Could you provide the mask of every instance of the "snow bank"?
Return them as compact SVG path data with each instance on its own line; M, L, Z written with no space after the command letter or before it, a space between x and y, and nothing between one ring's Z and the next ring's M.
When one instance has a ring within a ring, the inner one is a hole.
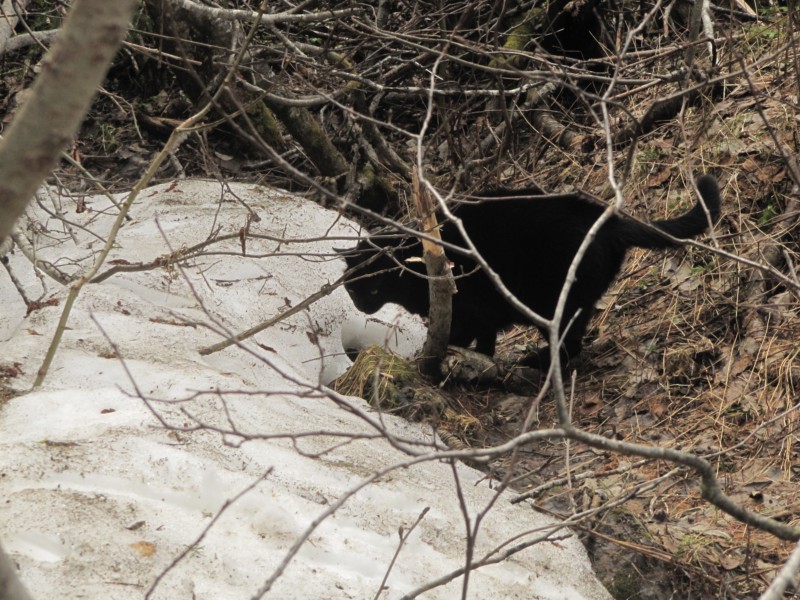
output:
M108 266L151 262L173 250L188 249L212 236L235 234L246 225L251 210L250 232L264 237L246 243L246 257L236 235L173 267L119 273L83 289L44 387L0 406L0 538L35 598L141 598L157 582L152 598L250 599L271 582L265 598L399 598L461 568L465 560L465 525L455 489L461 488L471 520L491 505L478 533L475 556L542 535L553 522L523 506L510 506L476 470L429 460L415 463L412 455L433 453L433 440L422 428L373 411L360 399L337 397L322 386L350 365L342 348L385 339L408 354L420 345L424 331L417 320L388 311L377 319L394 325L391 332L356 313L342 288L237 347L202 357L197 350L220 340L219 330L240 332L288 309L340 276L344 267L331 248L351 246L358 229L335 213L301 199L255 186L191 181L147 189L122 230ZM469 579L469 598L581 599L609 597L592 574L582 546L565 530L558 541L537 544L500 563L475 570ZM25 317L25 307L7 277L0 278L1 364L18 363L24 373L11 383L22 390L31 384L61 314L61 306L47 306ZM107 199L92 198L85 213L69 212L70 221L87 227L66 232L61 222L36 214L44 229L37 234L37 257L65 269L85 270L109 230L114 213ZM43 289L20 253L10 256L13 269L34 299ZM463 578L424 592L419 598L460 598ZM43 294L64 304L64 290Z

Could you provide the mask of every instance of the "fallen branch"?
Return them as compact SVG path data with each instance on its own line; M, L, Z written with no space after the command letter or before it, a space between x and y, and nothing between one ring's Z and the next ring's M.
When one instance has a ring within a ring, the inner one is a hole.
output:
M260 11L215 8L197 3L190 0L169 0L183 9L205 17L211 20L246 21L252 21L258 24L301 23L317 22L329 19L336 19L364 12L362 8L350 8L306 13L286 12L267 14Z

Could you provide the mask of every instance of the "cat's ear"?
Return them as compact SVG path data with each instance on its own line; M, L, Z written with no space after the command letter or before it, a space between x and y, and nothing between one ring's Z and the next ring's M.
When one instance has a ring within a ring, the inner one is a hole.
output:
M343 258L354 257L359 254L358 250L358 246L355 246L351 248L337 248L335 247L331 249L338 254Z

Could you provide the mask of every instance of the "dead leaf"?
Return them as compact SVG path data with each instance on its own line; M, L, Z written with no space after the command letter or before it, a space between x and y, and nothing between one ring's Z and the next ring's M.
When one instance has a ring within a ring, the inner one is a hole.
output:
M603 408L604 404L601 393L598 391L587 394L583 401L583 409L586 414L595 414Z
M144 541L141 541L130 544L130 547L134 549L142 557L146 558L152 556L156 553L157 549L156 545L150 542Z
M665 168L658 172L652 173L647 177L646 184L649 187L660 187L663 183L671 178L672 174L670 168Z
M763 168L758 170L755 175L758 180L764 183L775 183L779 182L785 178L785 170L777 165L768 165Z
M730 571L735 569L741 566L744 562L743 558L738 550L734 550L724 554L720 558L720 564L723 569Z
M759 170L759 164L753 157L749 157L741 163L740 168L744 171L751 173Z
M648 402L649 410L652 415L658 419L664 418L668 413L668 408L666 404L660 398L655 400L649 400Z

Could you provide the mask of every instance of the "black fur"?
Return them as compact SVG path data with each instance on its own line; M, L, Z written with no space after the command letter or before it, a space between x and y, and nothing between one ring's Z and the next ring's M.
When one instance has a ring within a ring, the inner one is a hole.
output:
M481 194L485 201L460 205L454 211L481 255L520 301L545 318L552 318L569 266L587 232L605 209L602 205L580 194L542 196L540 190L503 190ZM371 315L387 302L397 303L416 314L427 314L429 300L427 280L417 274L425 272L424 262L408 258L421 257L421 245L416 238L373 235L345 254L348 268L357 268L346 287L357 308ZM577 354L595 304L618 274L627 250L633 246L656 249L674 247L676 243L630 218L613 215L600 229L583 257L566 303L561 333L579 310L564 338L561 355L567 359ZM458 291L454 296L450 343L465 347L476 340L476 350L490 356L494 353L497 333L513 324L529 322L503 296L472 259L448 250ZM694 237L708 229L708 219L702 204L698 202L689 212L677 218L652 222L654 227L678 239ZM720 217L720 192L715 178L704 174L696 182L713 223ZM463 247L465 242L453 223L445 222L441 232L444 241ZM551 357L546 348L524 360L528 365L547 366Z

